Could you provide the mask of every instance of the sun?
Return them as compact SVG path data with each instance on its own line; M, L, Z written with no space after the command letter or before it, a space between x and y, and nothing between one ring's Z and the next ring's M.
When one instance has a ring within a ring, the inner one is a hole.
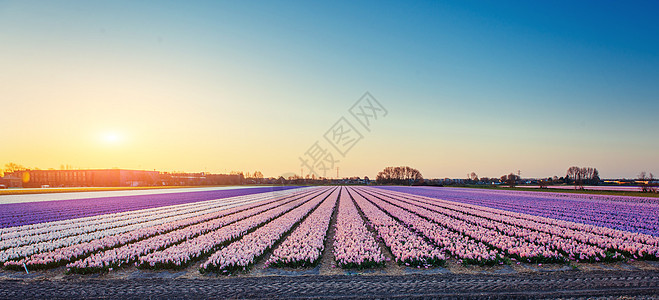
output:
M115 132L107 132L103 134L102 133L101 140L106 144L115 145L120 143L121 141L121 135Z

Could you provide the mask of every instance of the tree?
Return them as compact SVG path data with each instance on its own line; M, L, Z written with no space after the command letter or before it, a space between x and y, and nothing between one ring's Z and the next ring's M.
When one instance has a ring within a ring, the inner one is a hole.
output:
M511 187L514 187L517 181L520 177L511 172L510 174L501 176L499 180L503 183L505 183Z
M14 162L10 162L6 164L5 163L5 167L4 172L9 173L15 172L18 171L22 171L27 170L27 168L21 165L13 163Z
M479 180L477 174L475 172L471 172L470 176L470 180L471 180L475 182L477 182Z
M640 173L638 177L638 181L639 181L641 186L642 192L648 192L657 193L658 189L657 185L654 181L654 175L650 172L649 175L644 171Z
M600 180L599 173L597 169L595 168L593 168L593 172L591 180L594 181L591 183L596 185L599 184Z
M517 179L518 181L520 177L519 176L514 174L515 173L510 173L507 177L507 183L510 187L514 187L516 185Z
M423 178L420 172L416 169L406 166L399 167L387 167L382 171L377 174L376 178L377 184L392 184L407 185L418 184L423 183Z
M573 166L568 168L565 180L568 185L571 179L575 185L575 189L584 189L584 184L590 184L595 185L599 183L600 179L598 170L596 168L588 167L581 167Z
M579 180L580 182L580 168L576 166L571 166L573 167L569 167L566 174L566 183L570 184L569 183L571 178L574 182L576 187Z
M252 180L256 183L260 183L262 182L264 177L262 173L260 171L256 171L253 173L248 173L250 172L245 173L244 177L247 179Z

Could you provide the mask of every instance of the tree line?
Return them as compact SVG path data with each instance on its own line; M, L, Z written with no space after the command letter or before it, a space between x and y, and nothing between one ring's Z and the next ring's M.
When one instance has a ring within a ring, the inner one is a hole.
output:
M399 167L387 167L382 171L377 174L376 178L377 184L409 185L423 184L423 177L421 173L416 169L412 168L408 166L401 166Z
M566 176L566 183L574 183L575 187L582 189L584 184L595 185L599 184L600 180L599 173L597 169L592 167L581 167L573 166L568 168Z

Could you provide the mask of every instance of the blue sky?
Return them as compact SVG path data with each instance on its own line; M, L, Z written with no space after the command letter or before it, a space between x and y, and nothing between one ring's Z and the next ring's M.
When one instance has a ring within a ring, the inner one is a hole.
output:
M389 111L340 162L342 176L373 176L385 166L408 165L419 168L426 177L463 177L472 170L482 176L497 176L520 169L525 176L563 175L570 165L596 166L604 177L632 177L644 170L659 173L657 129L659 101L659 6L658 2L496 1L363 2L243 1L218 2L116 1L0 1L0 82L4 124L22 124L0 133L0 138L25 147L0 149L0 163L11 161L44 168L68 164L83 168L113 167L195 171L261 170L268 176L300 171L299 158L366 91L371 92ZM98 141L109 132L118 137L113 145Z

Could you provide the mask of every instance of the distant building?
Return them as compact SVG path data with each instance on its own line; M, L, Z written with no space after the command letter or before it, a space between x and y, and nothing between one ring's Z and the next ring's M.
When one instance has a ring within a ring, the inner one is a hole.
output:
M33 170L17 171L9 174L14 178L20 178L23 187L27 188L50 187L107 187L130 186L145 186L154 185L159 182L159 172L155 171L112 169L97 169L95 170Z
M244 178L242 174L177 173L172 173L153 171L118 169L92 169L88 170L27 170L8 173L0 183L8 187L23 187L28 188L51 187L125 187L148 186L181 186L218 185L239 185L244 184Z
M16 176L12 174L8 174L1 178L0 179L0 187L3 188L19 188L23 187L22 180L20 177L16 177Z
M160 179L163 185L168 185L181 186L190 185L194 186L197 185L240 185L245 184L244 175L240 174L220 174L198 173L160 173Z

